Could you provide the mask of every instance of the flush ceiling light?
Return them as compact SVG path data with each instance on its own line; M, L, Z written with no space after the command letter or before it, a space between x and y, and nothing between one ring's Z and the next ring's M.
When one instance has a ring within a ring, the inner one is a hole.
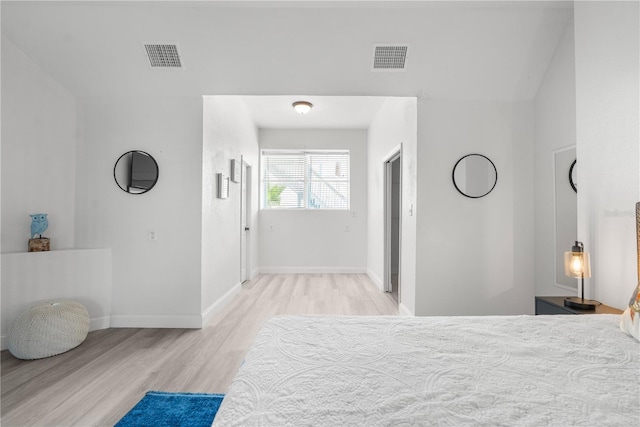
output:
M309 112L313 106L310 102L304 101L297 101L292 104L292 105L296 112L303 115Z

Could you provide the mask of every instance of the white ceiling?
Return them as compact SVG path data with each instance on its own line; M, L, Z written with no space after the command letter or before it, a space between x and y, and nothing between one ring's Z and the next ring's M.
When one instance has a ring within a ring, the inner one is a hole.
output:
M328 128L341 129L367 129L373 120L384 101L384 97L360 97L347 96L343 97L327 96L242 96L243 99L256 126L260 128L287 129L324 129ZM311 102L314 106L309 113L301 115L292 109L292 103L301 100Z
M353 1L344 2L294 1L223 2L217 1L143 1L1 2L2 37L10 40L77 97L139 96L264 95L300 95L312 101L315 96L409 96L438 99L525 100L533 98L560 38L573 13L571 2L511 1L486 2L384 1ZM373 47L375 43L400 43L409 45L406 72L375 72L371 70ZM144 51L143 43L177 43L185 66L181 69L151 69ZM266 99L257 98L248 103L258 122L274 121L273 111L257 111ZM313 114L295 119L320 120L324 106L319 102ZM345 115L359 110L363 114L377 107L371 106L345 107Z

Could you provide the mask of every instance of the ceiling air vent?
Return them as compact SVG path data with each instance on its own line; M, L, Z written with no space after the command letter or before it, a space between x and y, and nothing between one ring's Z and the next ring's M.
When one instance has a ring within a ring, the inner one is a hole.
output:
M180 55L179 56L177 45L173 44L145 44L145 49L150 62L151 67L172 68L181 68L182 66Z
M404 71L406 66L406 62L408 49L408 45L377 44L379 45L374 45L374 50L373 71Z

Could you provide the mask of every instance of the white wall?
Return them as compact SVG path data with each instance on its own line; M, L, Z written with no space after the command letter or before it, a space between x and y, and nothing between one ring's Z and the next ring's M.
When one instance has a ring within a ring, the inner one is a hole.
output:
M250 230L247 234L247 239L251 252L249 259L249 277L255 275L259 264L257 220L258 210L258 132L241 98L236 96L204 96L203 120L204 126L203 137L202 172L202 255L202 299L201 308L206 322L236 293L240 290L240 234L241 190L240 183L230 182L229 198L224 199L217 198L217 173L231 174L231 158L240 161L242 155L251 168L251 213L247 219Z
M417 240L416 315L429 315L534 314L534 260L533 175L533 102L510 103L506 102L440 101L430 100L420 105L418 111L418 151L419 175ZM496 166L498 175L497 185L492 192L483 198L473 199L462 196L455 188L452 181L452 169L460 157L471 153L480 153L490 158Z
M587 280L587 296L618 308L625 307L637 281L634 206L640 199L640 98L640 57L640 4L636 2L608 2L576 2L574 7L575 32L577 155L580 160L578 203L578 231L587 251L591 252L592 278Z
M112 249L113 277L112 327L201 327L200 261L201 257L202 119L202 98L110 98L88 99L79 106L80 141L78 149L76 234L77 246L81 248L107 247ZM143 150L152 155L159 165L159 180L153 189L144 194L134 195L126 193L117 186L113 177L113 167L120 155L130 150ZM156 231L157 241L149 241L149 231Z
M400 301L402 312L415 315L416 267L416 215L418 211L417 200L417 147L416 98L386 98L383 104L369 128L367 137L368 157L368 206L369 218L368 222L367 273L382 290L384 258L384 160L395 148L402 144L403 159L402 163L401 240L401 288ZM413 204L413 216L408 211Z
M285 130L261 129L259 135L260 149L284 149L288 148L307 149L350 149L350 170L351 176L350 211L330 210L261 210L259 226L260 272L366 272L367 236L367 138L365 130ZM345 232L347 225L351 231ZM273 230L268 229L272 224Z
M77 142L76 99L6 38L2 36L1 81L2 138L1 193L2 219L1 230L2 266L1 349L7 349L6 337L15 318L35 303L48 299L73 299L83 304L88 310L91 321L91 330L109 327L111 310L111 252L107 249L89 250L66 250L75 247L76 146ZM27 243L30 236L31 213L48 213L49 227L43 236L51 238L51 252L27 253Z
M1 252L26 252L30 234L31 214L48 213L49 228L43 236L51 238L51 250L65 249L74 247L74 202L76 146L76 102L73 96L32 61L6 37L2 37L1 56L2 127L1 131L2 145L2 227Z
M110 326L112 296L111 263L111 251L107 249L94 249L90 250L62 250L32 253L5 253L1 255L2 270L1 349L7 349L6 338L13 322L17 316L39 302L56 299L69 299L79 302L87 309L90 319L90 330L103 329Z
M557 261L561 262L563 253L556 253L554 197L554 153L564 148L573 147L575 160L576 127L574 31L572 19L566 29L543 79L535 99L535 238L535 295L576 295L569 290L556 285L556 275L554 267ZM569 250L575 239L577 230L571 230L571 239L566 239L565 251ZM569 183L567 173L564 177L565 189L573 193ZM571 198L575 201L575 194L568 194ZM582 168L581 160L578 167Z

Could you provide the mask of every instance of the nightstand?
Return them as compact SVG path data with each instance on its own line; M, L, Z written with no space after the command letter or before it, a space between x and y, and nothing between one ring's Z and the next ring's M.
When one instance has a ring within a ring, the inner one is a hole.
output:
M535 296L535 315L542 315L569 314L579 315L582 314L622 314L622 311L603 304L597 306L595 310L583 310L570 307L564 306L564 299L567 297L561 296Z

